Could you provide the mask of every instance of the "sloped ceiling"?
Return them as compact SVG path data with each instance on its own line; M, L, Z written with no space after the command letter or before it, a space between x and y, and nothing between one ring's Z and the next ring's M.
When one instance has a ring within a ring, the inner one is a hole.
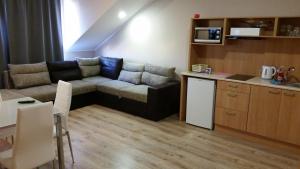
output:
M93 51L107 39L120 29L123 24L124 24L140 10L146 6L154 0L115 0L116 2L112 5L110 9L106 10L106 12L102 15L100 17L78 40L74 43L68 51ZM121 19L118 18L118 15L119 11L125 11L127 15L125 18Z

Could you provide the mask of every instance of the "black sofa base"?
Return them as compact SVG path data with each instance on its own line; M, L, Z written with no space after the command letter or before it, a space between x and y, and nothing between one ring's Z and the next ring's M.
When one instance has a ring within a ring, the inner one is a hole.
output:
M169 116L173 114L178 113L177 104L173 105L174 110L167 110L163 112L153 112L152 108L147 106L149 105L148 104L125 98L120 98L120 97L105 93L101 92L95 92L91 93L80 95L73 96L72 99L71 110L87 106L94 104L97 104L124 112L147 119L154 121L158 121Z
M180 84L179 82L172 82L160 86L152 87L148 88L147 104L145 103L113 95L102 92L95 92L82 95L74 96L72 98L72 102L71 109L87 106L93 104L97 104L101 105L121 111L126 112L138 116L154 121L158 121L171 115L179 112Z

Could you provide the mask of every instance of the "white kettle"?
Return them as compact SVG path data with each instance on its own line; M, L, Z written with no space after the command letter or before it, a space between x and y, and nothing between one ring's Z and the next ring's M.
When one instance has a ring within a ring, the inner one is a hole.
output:
M263 65L262 68L261 78L264 79L272 79L274 75L275 75L277 70L276 67L272 66L269 66Z

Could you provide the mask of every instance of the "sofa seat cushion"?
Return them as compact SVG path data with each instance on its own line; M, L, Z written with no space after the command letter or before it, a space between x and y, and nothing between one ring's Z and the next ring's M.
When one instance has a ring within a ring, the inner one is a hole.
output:
M101 92L106 93L113 95L119 96L120 90L120 89L125 88L130 86L134 86L134 84L126 82L115 80L111 80L113 81L110 81L103 83L97 85L97 90Z
M82 80L76 80L72 81L69 81L67 82L72 84L72 94L73 96L78 95L94 92L96 91L96 85ZM52 84L52 86L57 87L57 84Z
M142 102L147 103L148 88L151 86L145 85L133 85L135 86L131 86L124 88L120 89L120 96L126 98L131 99L133 100Z
M19 93L17 93L12 90L6 89L0 89L0 93L3 100L8 100L21 98L25 97L25 96Z
M84 81L95 84L96 85L100 84L105 82L112 81L112 79L100 76L93 76L95 77L90 77L82 79Z
M31 97L38 100L43 102L52 101L55 99L56 91L56 87L51 85L42 85L44 86L29 87L31 88L21 89L12 89L13 92L16 93L23 95L27 97Z

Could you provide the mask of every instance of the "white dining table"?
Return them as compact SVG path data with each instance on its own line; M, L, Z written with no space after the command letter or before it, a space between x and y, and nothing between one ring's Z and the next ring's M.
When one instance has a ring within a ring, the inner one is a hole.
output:
M5 131L15 127L17 119L17 109L22 108L34 105L40 104L41 102L35 99L28 97L23 97L25 98L20 98L16 99L8 100L1 102L0 103L0 135L1 137L1 132L5 132ZM61 121L62 115L57 111L53 111L53 114L55 118L56 131L57 137L57 143L58 159L59 169L63 169L65 168L64 163L63 140L62 135L62 128ZM17 102L21 101L25 101L26 100L35 100L35 102L33 103L25 104L21 104Z

